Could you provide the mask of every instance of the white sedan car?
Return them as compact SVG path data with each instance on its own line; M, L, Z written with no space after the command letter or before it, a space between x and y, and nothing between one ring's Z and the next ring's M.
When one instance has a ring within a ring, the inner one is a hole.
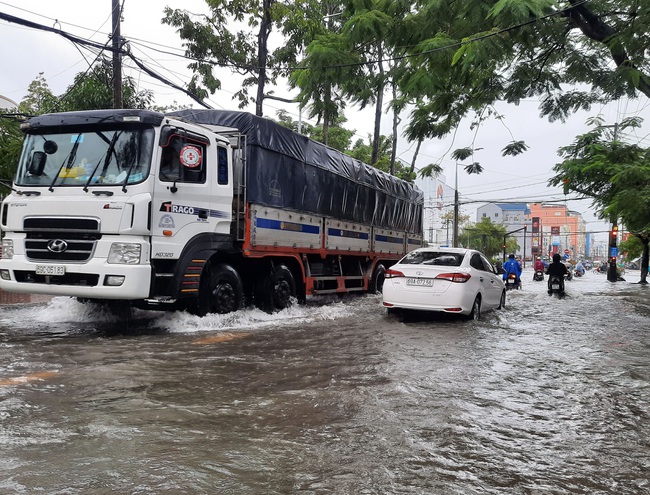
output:
M506 292L502 277L482 253L475 250L460 248L427 248L415 249L386 271L383 287L383 305L389 313L398 310L415 310L463 314L478 320L482 311L496 308L500 309L505 306Z

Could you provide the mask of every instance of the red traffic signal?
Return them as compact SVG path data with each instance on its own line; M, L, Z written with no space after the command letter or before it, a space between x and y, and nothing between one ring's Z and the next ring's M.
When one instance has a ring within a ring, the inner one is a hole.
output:
M565 195L569 193L569 179L565 177L563 180L563 191Z

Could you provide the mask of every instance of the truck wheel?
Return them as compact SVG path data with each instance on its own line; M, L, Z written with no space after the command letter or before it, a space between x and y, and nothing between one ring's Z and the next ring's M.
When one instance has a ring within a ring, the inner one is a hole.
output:
M373 294L377 294L382 293L386 270L383 264L379 263L375 268L372 275L369 285L369 293Z
M207 278L202 282L198 302L194 307L189 308L191 312L200 316L204 316L209 313L214 313L223 314L239 310L241 308L243 297L243 285L240 277L237 271L229 265L218 265L207 269L209 270L203 276Z
M270 274L266 276L256 284L255 297L256 305L261 309L267 312L272 312L285 309L291 305L291 299L296 296L296 284L292 273L286 265L277 265Z

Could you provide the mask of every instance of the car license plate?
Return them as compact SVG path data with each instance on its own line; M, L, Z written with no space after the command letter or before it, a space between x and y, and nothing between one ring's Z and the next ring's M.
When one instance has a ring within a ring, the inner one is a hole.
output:
M432 287L433 283L433 279L427 278L407 278L406 281L406 285L413 286L415 286Z
M65 275L65 266L61 265L36 265L36 275L49 275L60 276Z

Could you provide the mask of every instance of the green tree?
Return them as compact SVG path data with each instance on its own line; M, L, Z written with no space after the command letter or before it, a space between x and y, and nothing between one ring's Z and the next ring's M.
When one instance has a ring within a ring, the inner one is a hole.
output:
M161 22L177 28L180 36L185 42L187 56L194 60L188 67L194 71L188 90L202 99L221 88L221 80L214 75L213 68L217 66L229 68L233 73L244 77L240 90L235 93L234 98L238 100L241 109L251 102L255 104L256 115L263 116L263 105L267 84L274 84L280 74L286 73L286 68L279 67L279 62L289 63L295 59L293 44L280 42L281 47L272 52L269 51L269 38L272 32L282 33L282 21L292 12L298 9L299 5L284 5L274 0L205 0L212 13L208 16L197 16L185 10L166 7L164 11L165 15ZM249 92L254 89L254 96Z
M561 3L554 0L504 0L453 2L422 0L413 3L411 16L405 18L395 29L392 41L409 59L408 68L400 81L400 88L406 97L419 102L417 113L410 118L417 135L433 138L446 136L457 128L463 118L471 116L478 122L489 116L491 105L498 100L518 104L524 98L541 99L540 113L551 121L562 120L575 111L617 99L623 96L650 95L648 80L649 62L646 50L650 43L650 13L635 0L571 0ZM525 144L513 138L502 150L503 155L514 155L526 150Z
M596 126L592 131L577 137L573 144L560 149L560 156L564 159L554 167L556 175L549 180L549 185L556 186L563 184L570 190L592 199L593 204L602 219L620 218L630 233L638 238L644 246L641 273L641 283L646 283L649 253L648 248L650 241L650 151L635 144L628 144L618 140L609 126L603 126L601 120L597 119L590 122ZM626 128L638 126L640 121L636 118L625 120L616 127L616 133Z
M0 120L0 199L10 192L9 186L13 180L16 168L16 164L20 156L22 140L22 134L19 127L22 117L18 114L13 115L9 114L4 114Z
M462 231L460 237L466 247L480 250L489 258L493 258L503 252L503 241L506 236L506 227L501 224L495 224L491 222L489 218L482 218L481 221L473 225L466 225ZM506 252L513 252L518 251L519 247L515 239L511 237L506 239Z
M295 131L303 134L318 142L324 142L324 131L322 125L312 125L304 123L300 123L300 129L297 121L293 120L286 111L280 109L277 113L279 123ZM334 124L329 129L329 141L328 146L343 152L348 152L354 132L342 126L347 120L341 115Z
M38 115L52 111L55 106L58 99L51 91L46 81L42 71L29 85L27 95L21 102L19 106L20 112L29 115Z
M72 83L61 97L56 105L47 111L72 111L113 108L114 104L113 97L113 76L112 63L105 59L100 59L89 71L77 74ZM153 101L153 92L149 90L139 91L137 83L132 77L124 77L122 81L122 95L124 108L137 108L142 109L150 107Z
M626 253L628 261L642 256L645 247L638 237L631 235L624 241L620 242L620 251Z

